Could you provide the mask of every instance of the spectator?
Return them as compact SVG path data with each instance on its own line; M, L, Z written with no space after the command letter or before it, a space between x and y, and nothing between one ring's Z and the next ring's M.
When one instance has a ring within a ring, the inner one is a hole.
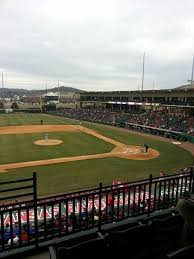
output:
M22 230L21 233L21 238L20 236L21 240L22 241L29 241L29 234L24 230Z
M165 175L164 171L162 169L160 172L160 177L164 177Z
M97 221L99 219L97 210L96 210L95 206L93 207L92 208L92 209L89 213L89 219L91 223L93 220Z
M165 179L164 178L165 174L163 170L160 171L160 176L158 184L157 182L157 187L160 187L162 189L164 186L164 181L161 181Z
M6 224L5 230L3 230L7 233L11 232L10 231L10 227L9 224Z
M182 244L183 246L194 242L194 197L191 193L187 192L185 192L184 195L184 197L180 199L179 200L177 204L177 209L183 218L184 220L184 226L182 232Z
M19 241L19 237L14 234L13 233L12 239L13 237L13 244L17 244ZM10 247L11 243L11 237L8 241L8 244Z
M111 214L113 213L113 209L114 201L111 194L110 196L109 194L108 201L108 207L107 212Z
M81 213L81 218L86 218L87 214L86 208L85 207Z

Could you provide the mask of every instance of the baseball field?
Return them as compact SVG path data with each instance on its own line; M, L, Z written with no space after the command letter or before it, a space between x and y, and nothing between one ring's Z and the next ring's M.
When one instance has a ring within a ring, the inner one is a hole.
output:
M147 178L151 172L156 177L162 169L168 174L175 173L182 168L190 166L193 161L193 157L190 152L177 145L148 136L132 133L126 130L103 125L83 122L81 125L76 121L70 119L43 114L0 114L0 181L29 177L35 170L38 174L38 195L45 195L77 190L85 188L97 186L100 181L104 184L111 184L115 178L130 181L138 179ZM147 154L142 148L146 143L149 147ZM41 126L41 119L43 123Z

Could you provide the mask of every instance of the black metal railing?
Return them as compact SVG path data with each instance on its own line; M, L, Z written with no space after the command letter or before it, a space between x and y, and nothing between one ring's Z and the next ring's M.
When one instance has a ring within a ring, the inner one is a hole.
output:
M193 172L193 168L189 168L186 172L173 175L155 178L150 175L149 179L124 183L115 185L103 186L101 182L98 188L92 189L50 197L51 198L38 199L36 193L36 186L34 186L33 200L17 203L6 206L0 208L0 251L11 250L17 247L32 245L38 247L41 242L46 241L65 236L78 232L94 228L101 230L102 226L109 223L120 221L127 218L142 215L148 216L155 211L174 207L179 199L185 191L194 192ZM36 174L33 175L33 184L36 185Z
M27 198L25 197L31 198L31 200L36 200L37 198L37 191L36 176L36 172L34 172L32 177L23 179L15 180L0 182L0 210L4 203L5 202L14 202L12 201L16 199L20 199L23 197Z

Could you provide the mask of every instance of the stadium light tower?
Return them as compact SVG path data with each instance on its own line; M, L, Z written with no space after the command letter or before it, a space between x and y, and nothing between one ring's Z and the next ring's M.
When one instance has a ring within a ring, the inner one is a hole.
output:
M193 77L194 67L194 55L193 58L192 68L191 75L191 79L186 81L190 82L192 88L193 81Z
M42 105L43 107L42 103L43 105L42 100L42 90L40 90L40 98L39 96L40 100L40 109L42 113Z
M192 66L191 79L191 88L192 86L193 81L193 77L194 65L194 55L193 57L193 62Z
M153 83L152 90L156 89L155 88L155 83L153 79Z
M2 74L2 100L4 103L4 82L3 71Z
M142 72L142 91L143 93L144 85L144 73L145 59L145 51L143 55L143 59Z
M60 87L59 84L60 86L59 81L58 79L58 103L59 105L60 95L60 90L59 87Z
M46 94L44 99L44 103L47 103L47 82L46 84Z

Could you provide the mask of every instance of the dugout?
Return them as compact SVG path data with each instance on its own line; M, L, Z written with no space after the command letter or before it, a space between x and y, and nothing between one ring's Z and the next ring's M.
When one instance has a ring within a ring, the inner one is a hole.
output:
M191 136L187 134L181 132L168 130L166 129L159 128L143 125L142 125L131 123L122 122L117 125L123 128L127 128L132 130L136 130L144 133L161 136L164 137L174 139L180 141L188 141L193 143L194 142L194 138Z

